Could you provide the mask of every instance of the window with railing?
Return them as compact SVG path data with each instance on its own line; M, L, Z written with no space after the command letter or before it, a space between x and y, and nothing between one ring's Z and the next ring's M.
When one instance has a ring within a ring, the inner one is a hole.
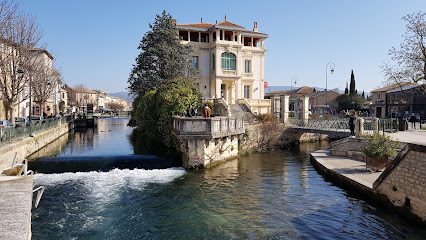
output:
M230 53L224 53L221 55L222 69L223 70L236 70L236 56L234 54Z

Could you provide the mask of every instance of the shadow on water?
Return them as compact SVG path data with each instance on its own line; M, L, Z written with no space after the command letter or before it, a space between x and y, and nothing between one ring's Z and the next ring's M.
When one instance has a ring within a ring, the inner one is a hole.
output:
M105 172L115 169L163 169L182 166L179 156L177 152L158 143L151 143L145 140L144 136L138 134L136 130L127 126L128 119L100 119L97 128L76 128L69 133L64 135L32 155L28 157L29 161L29 168L38 173L57 173L98 171Z

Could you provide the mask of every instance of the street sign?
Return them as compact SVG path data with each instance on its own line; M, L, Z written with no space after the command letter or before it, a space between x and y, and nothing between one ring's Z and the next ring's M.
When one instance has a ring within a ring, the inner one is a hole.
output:
M265 81L264 84L264 88L268 88L268 82Z

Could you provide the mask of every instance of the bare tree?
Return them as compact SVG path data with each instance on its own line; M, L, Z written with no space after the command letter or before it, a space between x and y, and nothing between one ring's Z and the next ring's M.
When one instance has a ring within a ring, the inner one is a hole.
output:
M33 57L32 51L39 43L43 35L35 18L29 15L21 13L11 18L10 24L6 24L1 40L0 80L0 88L5 102L8 109L7 110L10 114L9 119L14 124L15 110L19 103L27 99L29 94L26 90L28 86L29 80L36 68L37 62ZM20 68L26 72L25 77L19 77L18 71Z
M35 49L33 50L35 61L32 81L33 91L35 101L39 103L41 109L41 113L45 113L43 107L47 100L51 99L58 85L58 82L60 82L60 73L53 68L53 64L52 62L53 58L46 50L40 49Z
M425 19L426 13L420 12L407 15L401 18L408 23L406 25L407 30L403 36L403 41L398 48L393 47L388 51L394 64L386 63L382 66L382 68L386 78L385 85L396 84L402 85L404 83L408 82L417 83L424 82L426 79L426 24Z
M109 102L108 107L114 111L120 111L124 110L125 106L119 103L110 103Z

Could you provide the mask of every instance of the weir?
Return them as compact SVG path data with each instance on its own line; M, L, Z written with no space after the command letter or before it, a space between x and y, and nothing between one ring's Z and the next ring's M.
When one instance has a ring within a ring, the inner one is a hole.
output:
M180 141L180 149L183 154L182 159L185 168L201 168L210 167L218 162L228 159L234 158L238 156L238 141L245 131L243 117L224 117L219 117L206 118L200 117L174 117L173 128L172 133L178 137Z

